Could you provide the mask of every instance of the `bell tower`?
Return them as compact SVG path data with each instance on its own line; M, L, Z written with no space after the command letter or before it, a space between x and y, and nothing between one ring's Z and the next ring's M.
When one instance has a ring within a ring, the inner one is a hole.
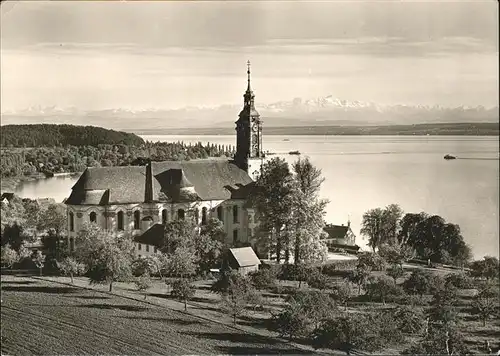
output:
M245 170L252 176L254 173L255 164L258 163L260 165L263 158L262 143L262 122L260 118L260 115L255 108L255 96L251 88L250 77L250 63L248 60L247 65L247 72L248 80L247 89L244 95L244 106L239 115L239 118L236 122L236 136L237 134L236 153L234 159L236 164L241 168Z

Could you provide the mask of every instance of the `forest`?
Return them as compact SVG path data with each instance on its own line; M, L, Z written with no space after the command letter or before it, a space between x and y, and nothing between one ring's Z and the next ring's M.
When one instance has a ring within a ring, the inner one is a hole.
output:
M147 158L154 161L173 160L186 160L213 157L232 156L235 147L229 145L203 144L199 142L195 144L181 142L146 142L141 138L135 135L96 127L80 127L69 125L9 125L2 128L2 146L0 152L0 167L1 177L14 177L31 176L41 173L62 173L81 172L87 167L143 165Z

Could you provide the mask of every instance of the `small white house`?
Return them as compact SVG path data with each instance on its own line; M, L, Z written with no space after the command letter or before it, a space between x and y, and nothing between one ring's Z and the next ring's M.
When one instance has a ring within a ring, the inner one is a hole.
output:
M255 253L252 247L242 247L240 248L231 248L228 250L224 259L224 267L229 267L234 270L236 270L242 275L246 275L251 272L258 270L261 263L260 259L258 257Z

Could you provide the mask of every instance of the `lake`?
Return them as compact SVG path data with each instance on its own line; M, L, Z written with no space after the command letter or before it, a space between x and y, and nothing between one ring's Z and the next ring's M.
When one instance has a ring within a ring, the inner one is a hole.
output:
M346 224L350 218L352 228L360 245L366 244L359 235L362 214L369 209L397 203L407 212L424 212L440 215L448 221L460 225L464 238L472 247L476 258L486 255L499 256L499 162L498 137L443 136L290 136L264 136L264 150L273 152L293 163L297 156L287 155L289 151L298 150L320 168L325 178L321 193L323 197L329 199L326 218L329 223ZM52 197L61 202L68 194L76 179L67 176L23 183L15 192L24 197ZM218 144L235 144L235 136L163 136L143 135L144 140L161 141L208 142ZM455 155L459 159L448 161L442 159L445 154Z

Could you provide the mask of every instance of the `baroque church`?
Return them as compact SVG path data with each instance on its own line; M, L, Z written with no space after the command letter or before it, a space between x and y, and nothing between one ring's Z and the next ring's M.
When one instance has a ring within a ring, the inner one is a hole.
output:
M254 218L254 212L246 203L254 181L264 160L262 145L262 122L259 114L255 108L255 96L251 88L250 77L250 63L248 62L248 76L243 108L236 123L236 153L233 159L216 158L182 161L151 162L144 166L87 168L72 188L72 192L65 202L67 206L69 247L73 250L76 236L86 222L92 222L111 232L128 235L134 239L136 254L142 256L156 253L159 240L162 238L164 224L175 219L183 219L190 214L199 225L206 224L209 218L217 218L223 222L228 245L250 244L257 224Z

